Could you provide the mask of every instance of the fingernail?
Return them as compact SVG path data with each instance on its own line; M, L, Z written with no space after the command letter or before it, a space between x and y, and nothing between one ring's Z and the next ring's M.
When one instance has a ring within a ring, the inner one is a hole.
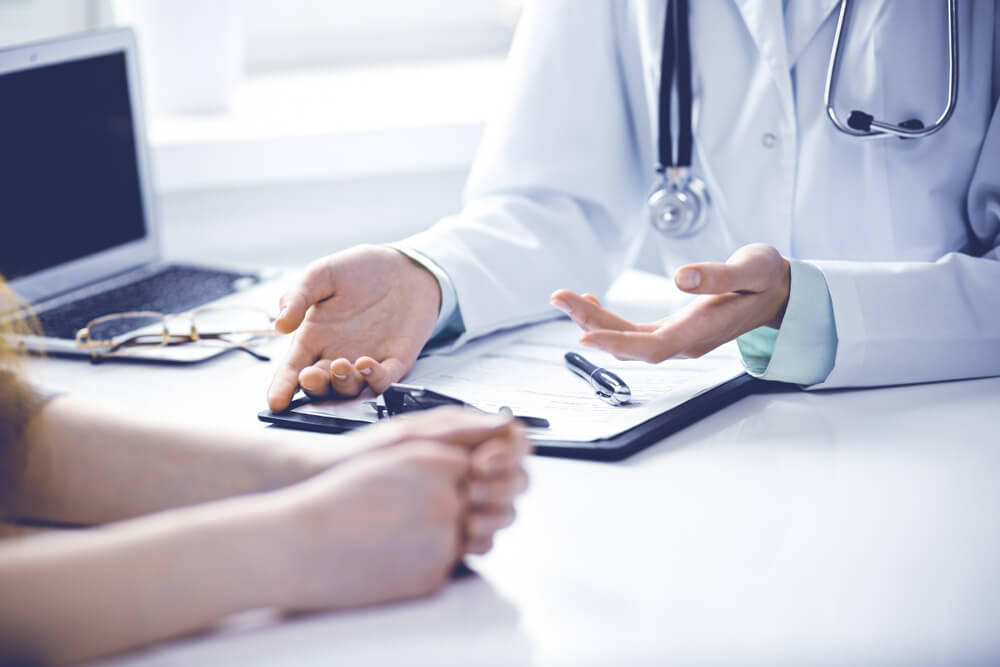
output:
M582 339L578 342L583 346L591 348L599 348L599 345L595 342L591 340Z
M568 304L562 301L558 300L554 300L550 302L553 306L567 314L570 314L572 311L572 307Z
M701 276L700 271L693 269L688 269L678 272L675 280L679 288L688 290L697 288L701 282Z
M347 375L335 374L334 373L334 378L338 380L343 380L347 379Z
M282 308L278 315L276 319L282 319L286 316L287 312L287 306L286 308Z
M366 375L366 376L371 374L373 370L371 367L370 367L360 370L361 374Z

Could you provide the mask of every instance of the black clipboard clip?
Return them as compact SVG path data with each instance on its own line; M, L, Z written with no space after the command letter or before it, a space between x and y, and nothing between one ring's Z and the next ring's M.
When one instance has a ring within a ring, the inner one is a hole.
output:
M371 403L380 419L410 412L422 411L444 406L458 406L467 407L486 412L457 398L419 386L395 383L387 388L376 400ZM538 428L549 428L550 422L544 418L516 415L512 415L527 427ZM502 411L510 409L503 408Z

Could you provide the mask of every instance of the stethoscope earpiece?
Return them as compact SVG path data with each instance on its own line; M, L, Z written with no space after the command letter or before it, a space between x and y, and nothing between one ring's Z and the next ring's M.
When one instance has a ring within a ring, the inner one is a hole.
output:
M874 117L860 110L852 110L847 121L847 125L852 129L856 131L865 133L870 132ZM898 124L899 128L912 131L921 130L925 128L924 123L919 119L914 118L903 121ZM917 138L900 135L898 135L900 139Z

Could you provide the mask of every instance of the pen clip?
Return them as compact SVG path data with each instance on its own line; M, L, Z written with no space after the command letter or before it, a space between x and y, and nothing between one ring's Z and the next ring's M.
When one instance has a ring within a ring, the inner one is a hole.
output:
M612 405L619 406L631 401L631 391L627 384L613 372L595 365L576 352L567 352L564 356L568 369L588 382L598 397Z
M631 392L629 388L620 377L604 368L598 368L590 374L589 380L596 394L604 400L614 405L621 405L630 401L631 397Z

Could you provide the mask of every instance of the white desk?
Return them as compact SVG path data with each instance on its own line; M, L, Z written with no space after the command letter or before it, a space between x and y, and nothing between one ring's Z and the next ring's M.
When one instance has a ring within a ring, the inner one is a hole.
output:
M620 464L531 459L533 486L521 503L518 523L501 536L493 553L472 563L482 576L456 582L432 599L354 612L322 614L281 622L261 614L244 616L220 633L174 642L108 662L112 665L380 665L983 664L1000 662L1000 378L875 390L752 396ZM40 381L146 414L183 413L186 417L254 429L271 368L242 355L233 354L193 370L53 360L32 361L31 367ZM335 436L296 433L323 446L338 446Z

